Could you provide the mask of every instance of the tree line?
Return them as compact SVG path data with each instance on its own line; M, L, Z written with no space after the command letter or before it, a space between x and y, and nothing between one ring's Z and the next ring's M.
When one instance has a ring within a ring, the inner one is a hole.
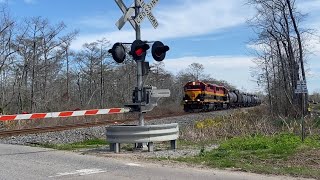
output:
M302 23L306 16L299 12L295 0L249 0L249 4L255 8L257 13L249 22L253 28L257 35L257 37L253 41L257 49L255 52L256 57L255 62L258 65L255 74L259 84L264 86L268 95L267 99L270 109L270 113L274 115L297 116L302 112L301 110L304 106L304 111L306 111L308 99L308 95L306 95L304 100L302 100L302 94L296 94L295 90L297 86L297 81L302 80L306 81L306 74L305 70L306 56L309 53L307 43L308 39L312 35L311 31L303 28ZM302 102L304 103L302 108Z
M57 24L50 23L46 18L40 17L33 17L27 18L20 22L11 18L6 8L3 8L0 15L0 109L1 113L7 114L43 112L96 108L121 107L126 103L130 102L132 97L132 91L136 85L136 64L129 55L121 65L114 62L108 51L111 47L110 42L106 39L101 39L91 43L84 43L81 50L75 51L70 48L71 43L74 41L78 34L77 30L68 30L66 25L62 22ZM144 77L145 85L151 85L160 88L169 88L171 91L171 98L166 99L164 103L171 104L178 109L183 96L183 86L186 82L194 80L203 80L231 86L226 82L222 81L218 81L208 75L204 75L204 65L197 63L193 63L186 69L175 75L165 70L164 64L160 62L152 64L148 75Z

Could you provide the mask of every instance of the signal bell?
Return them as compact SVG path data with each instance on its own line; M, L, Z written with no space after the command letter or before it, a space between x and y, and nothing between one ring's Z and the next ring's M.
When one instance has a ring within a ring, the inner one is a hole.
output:
M126 55L124 46L120 43L115 43L112 48L113 49L109 49L108 52L112 54L113 59L118 63L122 63L125 59Z
M147 43L140 40L136 40L132 43L131 48L131 50L129 54L132 55L133 59L136 60L145 60L146 52L150 47Z
M152 47L152 54L153 58L157 61L161 61L165 58L166 54L166 53L169 49L169 47L165 45L160 41L155 41Z

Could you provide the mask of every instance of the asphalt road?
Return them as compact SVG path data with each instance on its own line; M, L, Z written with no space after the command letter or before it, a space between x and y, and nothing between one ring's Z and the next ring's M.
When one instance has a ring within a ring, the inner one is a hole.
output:
M167 179L182 180L194 179L199 180L203 180L208 179L213 180L217 179L226 180L232 180L247 179L252 180L261 179L265 180L284 179L294 179L294 178L259 175L255 174L216 170L208 170L185 167L173 167L141 162L132 162L129 160L121 160L108 157L98 157L90 155L82 155L78 153L53 150L49 149L23 146L0 144L0 179L8 180L12 179L16 180L21 179L25 180L52 179L78 179L90 179L125 180L129 179L144 180L163 180Z

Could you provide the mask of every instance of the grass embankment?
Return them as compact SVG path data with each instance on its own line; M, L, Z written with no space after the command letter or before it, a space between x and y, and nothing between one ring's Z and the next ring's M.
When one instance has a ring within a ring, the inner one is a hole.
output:
M87 140L80 142L73 143L67 144L40 144L39 146L47 148L49 148L61 150L75 150L79 149L96 148L101 147L106 145L107 144L106 140L100 139L90 139L92 140Z
M186 162L200 164L216 168L235 168L238 170L255 172L260 173L266 173L290 175L310 177L320 178L320 138L307 138L303 143L300 138L301 137L291 134L278 134L280 135L268 136L258 135L232 138L221 143L218 148L210 151L206 151L202 150L198 156L179 158L175 160Z
M293 119L281 117L270 117L265 107L261 106L247 111L241 110L237 110L234 114L195 121L194 125L182 130L180 140L192 142L201 146L208 144L220 144L219 148L209 151L205 151L205 148L199 148L200 154L194 157L185 157L174 160L200 164L216 168L234 168L237 170L254 172L300 176L320 178L320 117L316 116L305 118L306 131L307 137L303 143L301 140L301 119Z

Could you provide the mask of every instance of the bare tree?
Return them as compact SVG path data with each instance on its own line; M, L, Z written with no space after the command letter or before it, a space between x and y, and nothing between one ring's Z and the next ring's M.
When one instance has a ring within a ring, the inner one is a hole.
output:
M2 110L2 114L4 110L5 112L7 108L7 107L12 101L13 95L14 97L15 92L9 91L8 91L10 84L10 77L12 74L10 73L11 69L10 65L11 66L14 60L14 54L16 50L13 45L14 41L14 21L10 16L7 9L6 5L5 5L1 7L0 14L0 93L1 91L0 100L0 107ZM17 84L13 84L14 87Z
M258 37L254 42L259 48L256 52L258 59L262 59L262 61L256 61L261 69L261 73L258 73L257 76L260 82L266 84L268 92L271 111L277 114L292 115L296 116L299 105L299 97L295 93L295 89L297 85L297 80L299 80L299 73L301 73L301 79L305 80L304 64L303 60L305 56L301 33L305 32L298 28L300 21L297 21L297 19L301 20L303 16L295 9L295 0L249 0L249 4L253 5L257 9L257 14L250 22L250 24L258 35ZM261 77L265 77L267 81L262 81ZM258 62L262 62L263 66L260 65L262 64Z
M187 72L191 75L192 75L194 81L197 80L201 79L204 74L204 66L202 64L198 63L192 63L192 64L188 66Z
M15 43L15 47L18 51L16 61L14 65L19 73L19 89L18 101L17 102L20 110L32 112L39 111L50 111L59 95L53 87L61 72L64 53L62 46L64 42L73 40L75 36L68 34L63 36L61 35L66 28L66 26L62 23L55 25L50 24L47 19L40 17L33 17L35 18L26 19L19 28L20 30L17 34ZM70 38L61 38L67 36ZM59 107L57 104L55 107Z

